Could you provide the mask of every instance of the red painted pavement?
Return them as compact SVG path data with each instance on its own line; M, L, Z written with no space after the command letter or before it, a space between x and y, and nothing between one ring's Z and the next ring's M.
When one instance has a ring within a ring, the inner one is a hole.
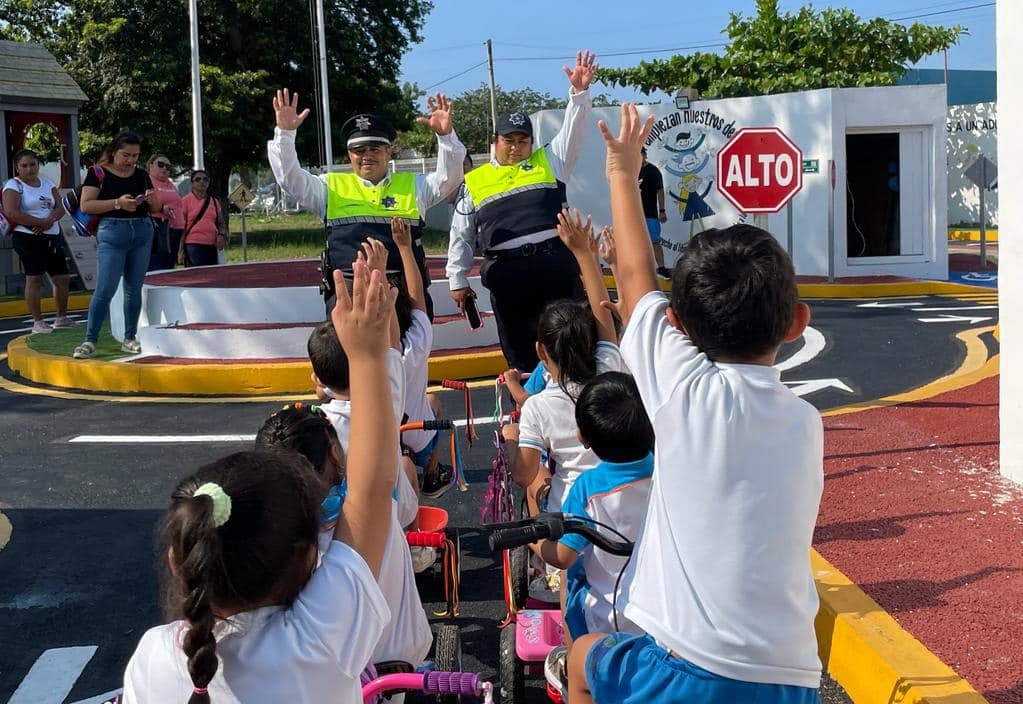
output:
M1023 488L998 476L998 377L919 402L825 418L825 488L815 539L816 549L890 613L901 625L995 704L1023 703Z
M219 266L187 268L150 274L145 279L146 285L161 286L235 288L317 286L321 280L319 260L297 260L277 262L257 262ZM445 279L446 257L427 256L427 266L432 280ZM475 259L470 275L479 275L480 259Z

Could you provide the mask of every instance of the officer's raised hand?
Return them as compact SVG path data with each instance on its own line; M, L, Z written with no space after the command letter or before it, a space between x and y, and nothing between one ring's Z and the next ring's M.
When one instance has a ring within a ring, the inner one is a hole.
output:
M452 105L449 99L441 93L437 93L435 97L428 97L427 104L430 115L417 117L417 122L429 128L437 135L448 135L452 130L452 122L451 117L452 109Z
M283 130L297 130L311 112L308 107L300 113L297 111L298 93L290 94L288 88L277 90L273 100L276 122L276 127Z
M582 92L587 90L593 79L595 72L598 68L596 61L597 56L588 50L577 52L576 63L574 68L570 70L567 66L563 66L563 70L567 76L572 86L573 92L577 93Z

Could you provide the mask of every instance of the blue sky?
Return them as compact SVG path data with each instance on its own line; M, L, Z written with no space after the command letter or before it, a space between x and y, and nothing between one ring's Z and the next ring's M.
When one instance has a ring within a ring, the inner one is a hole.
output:
M629 67L644 59L664 58L680 52L676 48L722 43L729 10L752 14L755 0L730 0L723 2L684 3L665 0L640 2L601 0L518 0L513 3L459 0L434 0L435 6L424 26L424 42L411 49L403 60L401 79L453 96L487 81L485 39L494 40L495 80L505 90L528 87L558 95L567 92L568 82L561 69L577 49L588 48L598 53L601 66ZM906 24L916 21L939 25L963 24L969 32L949 53L949 68L993 69L995 65L995 2L980 0L847 0L843 3L817 2L815 6L847 6L863 18L881 16L891 19L908 18ZM596 85L596 90L623 100L656 100L665 96L654 94L646 98L634 91ZM937 55L923 60L919 67L942 68L943 56ZM781 0L782 10L793 10L807 3L801 0ZM702 51L718 51L721 47L707 47Z

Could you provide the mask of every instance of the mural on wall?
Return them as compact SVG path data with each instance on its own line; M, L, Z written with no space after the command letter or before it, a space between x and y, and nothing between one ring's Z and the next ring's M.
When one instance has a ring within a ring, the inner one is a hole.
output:
M693 235L709 228L724 226L745 218L718 195L714 185L716 177L716 153L738 129L736 122L714 112L710 109L684 109L670 113L656 121L647 140L648 161L660 169L663 177L668 221L662 228L661 237L666 263L670 266L681 250Z
M997 165L997 124L996 103L991 102L971 105L957 105L949 107L946 129L947 142L948 190L948 222L950 227L978 227L980 220L980 202L978 187L965 176L966 172L982 154ZM988 191L985 198L988 226L998 226L998 188Z

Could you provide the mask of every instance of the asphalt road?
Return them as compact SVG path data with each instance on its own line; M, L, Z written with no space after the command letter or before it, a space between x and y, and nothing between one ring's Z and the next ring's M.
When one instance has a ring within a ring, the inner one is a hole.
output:
M152 530L176 480L201 464L250 445L248 438L281 402L212 403L202 398L143 404L127 398L100 398L89 394L53 396L12 377L2 364L0 383L0 510L14 528L5 547L0 526L0 701L45 680L55 693L42 698L11 701L80 702L118 688L122 669L144 629L161 622ZM813 301L813 332L782 351L783 381L822 410L879 398L911 389L956 370L964 358L964 347L953 336L964 329L991 325L998 319L993 296L986 298L926 297L876 301ZM494 678L497 661L497 623L504 614L500 573L479 526L479 509L494 450L490 438L496 425L486 424L494 404L493 386L472 392L480 437L470 450L460 438L470 489L465 494L452 490L436 503L449 510L451 523L461 530L463 558L461 625L465 668ZM81 436L186 436L237 435L235 441L148 441ZM441 609L442 590L439 581L426 577L419 584L429 612ZM460 394L443 392L444 413L453 418L465 418ZM0 350L24 326L24 319L0 320ZM839 687L826 682L824 702L848 702ZM62 675L39 675L47 657L63 663ZM544 701L538 689L533 700Z

